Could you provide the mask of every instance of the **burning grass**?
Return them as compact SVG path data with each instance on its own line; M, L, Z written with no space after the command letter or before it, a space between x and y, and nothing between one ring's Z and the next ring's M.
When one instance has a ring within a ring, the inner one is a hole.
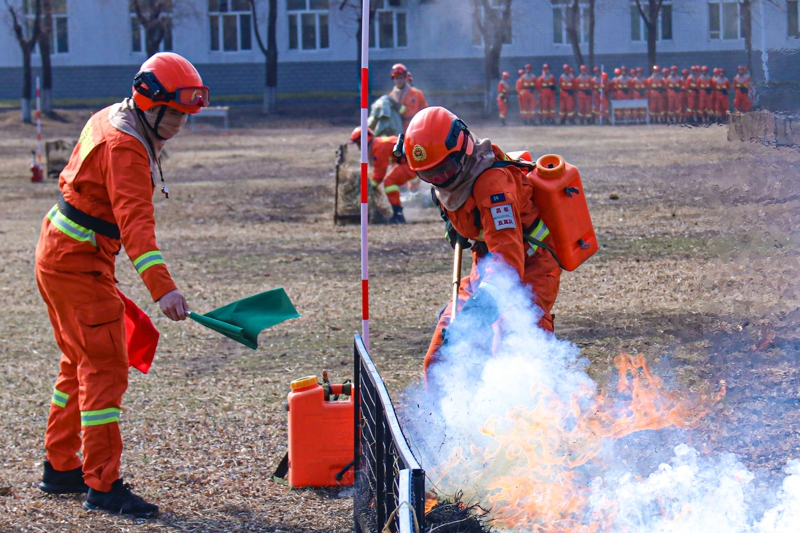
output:
M425 523L425 533L490 533L492 529L487 518L488 511L477 504L464 501L463 493L459 491L450 498L446 497L441 498L434 492L429 492L426 496Z

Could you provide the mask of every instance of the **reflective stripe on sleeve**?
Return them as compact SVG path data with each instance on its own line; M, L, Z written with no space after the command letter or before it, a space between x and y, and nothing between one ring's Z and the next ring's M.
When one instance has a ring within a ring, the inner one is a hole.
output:
M549 234L549 230L542 220L538 218L538 222L530 232L529 235L535 239L539 241L543 241ZM531 256L538 250L539 246L529 242L530 249L527 251L527 255Z
M92 411L81 411L81 426L85 427L88 426L94 426L107 424L117 422L119 422L121 409L117 408L107 408L107 409Z
M133 261L134 266L139 274L142 275L144 271L153 266L160 264L165 264L162 254L159 250L154 250L143 254Z
M70 220L60 212L56 204L49 212L47 216L48 220L60 231L70 237L80 242L90 242L93 246L97 247L96 236L95 232L80 225Z
M67 402L69 398L69 395L58 390L58 389L54 388L52 398L52 403L58 407L65 408Z

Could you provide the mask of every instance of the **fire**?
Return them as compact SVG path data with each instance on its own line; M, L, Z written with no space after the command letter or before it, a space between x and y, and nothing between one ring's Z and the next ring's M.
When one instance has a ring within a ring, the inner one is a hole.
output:
M503 415L489 418L480 430L492 444L485 447L455 448L447 464L431 475L439 478L438 487L447 487L468 484L482 504L491 509L492 525L498 528L538 532L587 533L607 530L614 515L614 502L596 503L589 509L589 499L592 493L591 481L603 467L601 453L608 443L638 431L661 429L667 427L692 428L725 393L725 382L716 395L690 398L688 394L667 389L659 378L651 373L642 355L621 354L613 360L619 375L617 393L613 397L603 390L597 395L588 386L565 403L558 395L538 383L531 386L532 403L511 409ZM687 510L670 519L678 520Z
M439 500L437 495L434 491L426 492L425 499L424 512L426 514L439 504Z

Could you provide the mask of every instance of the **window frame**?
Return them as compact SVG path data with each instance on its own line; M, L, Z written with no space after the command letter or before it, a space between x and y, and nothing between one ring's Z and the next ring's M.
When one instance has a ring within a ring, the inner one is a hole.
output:
M673 8L674 4L671 2L664 2L659 12L656 25L657 29L656 42L670 42L674 41L674 12ZM631 12L630 41L633 43L647 42L647 28L635 2L631 2ZM664 38L664 7L669 6L670 17L669 17L671 34L669 38ZM634 31L634 15L638 16L639 30L639 38L635 40L633 35Z
M714 0L707 3L708 7L707 11L708 19L708 40L733 42L743 40L741 14L741 6L739 2L735 0ZM725 37L727 27L725 25L725 5L736 5L736 30L737 36L731 38ZM711 23L713 18L711 11L713 5L717 6L717 17L718 29L712 29ZM712 35L716 32L716 36Z
M60 56L70 53L70 48L69 43L68 0L63 0L63 11L54 11L51 14L52 27L50 29L50 56L58 55ZM30 35L33 22L36 14L30 11L32 6L30 1L24 1L22 5L24 15L26 22L25 28L26 36ZM59 22L63 22L66 36L65 43L65 49L59 46ZM34 49L37 54L41 53L38 42L37 42ZM41 24L45 23L45 16L42 12Z
M252 53L254 40L252 13L249 6L245 9L234 9L233 3L238 0L209 0L207 16L209 35L209 51L213 53L223 53L227 54L240 53ZM236 17L236 49L226 49L226 18ZM242 22L246 17L249 35L245 36L245 32L242 31ZM212 9L212 2L216 3L216 9ZM247 44L247 49L243 46Z
M790 38L800 39L800 2L797 0L787 0L787 37ZM792 25L795 31L796 32L792 33ZM793 9L794 13L792 13L792 5Z
M566 11L569 6L565 3L559 2L554 0L551 4L552 10L552 28L553 34L552 45L571 46L568 37L566 20L567 16ZM579 30L580 34L579 45L588 44L588 39L587 22L589 18L588 13L589 4L580 3L579 26ZM561 27L560 35L561 41L556 41L556 20L555 12L560 11Z
M394 6L390 4L390 0L381 0L375 11L375 15L371 18L369 26L369 49L381 50L404 49L408 47L408 3L413 0L399 0L401 5ZM392 34L391 46L380 46L380 17L387 14L391 14ZM403 38L404 44L400 45L400 36L398 19L401 15L404 20L403 24L405 31Z
M288 24L287 33L288 40L287 49L291 51L311 53L330 49L330 0L327 7L314 8L311 4L312 0L303 0L306 6L302 9L289 7L290 0L286 0L285 4ZM314 16L314 47L305 48L303 27L304 29L303 18L310 16Z
M144 26L138 22L137 18L135 13L131 13L131 53L137 54L141 53L146 54L146 34ZM170 52L174 51L174 36L173 29L172 14L168 15L169 23L168 28L159 46L159 52ZM137 27L139 44L139 49L137 50L134 46L134 27ZM170 46L166 46L168 42Z

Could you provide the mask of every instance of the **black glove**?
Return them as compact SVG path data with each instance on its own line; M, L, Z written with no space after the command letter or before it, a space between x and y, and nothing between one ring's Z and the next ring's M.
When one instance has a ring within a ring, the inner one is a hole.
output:
M479 328L484 328L489 327L500 318L500 309L496 301L489 291L480 287L466 302L457 316L455 323L465 323L469 326Z
M451 222L447 219L445 228L446 230L446 239L453 249L455 249L456 244L460 243L463 249L469 249L472 245L468 239L462 236L456 231Z

